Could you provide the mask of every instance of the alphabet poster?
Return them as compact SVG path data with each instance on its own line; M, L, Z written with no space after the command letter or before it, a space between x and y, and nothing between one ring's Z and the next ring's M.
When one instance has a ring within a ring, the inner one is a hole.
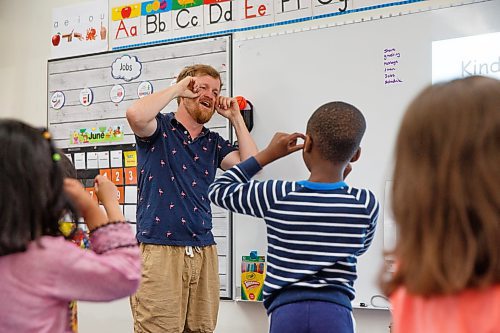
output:
M339 15L420 1L425 0L405 0L397 2L390 0L149 0L145 1L123 0L97 0L90 2L53 9L53 19L50 38L52 59L148 45L180 41L188 39L210 37L253 29L263 28L319 19Z
M51 58L61 58L84 54L95 53L108 50L108 1L94 1L80 4L57 8L53 9L50 41L51 49Z
M190 38L197 38L243 31L249 29L263 28L338 15L360 10L374 9L383 6L400 5L409 2L414 2L423 0L410 0L399 2L388 0L243 0L153 0L143 2L130 0L109 0L110 15L109 20L110 29L109 33L110 49L115 50L154 43L172 42Z

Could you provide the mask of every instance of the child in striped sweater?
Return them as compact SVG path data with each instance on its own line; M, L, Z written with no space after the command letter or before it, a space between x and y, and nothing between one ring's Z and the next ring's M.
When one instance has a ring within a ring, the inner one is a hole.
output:
M353 284L357 277L356 268L357 258L367 250L373 238L380 205L370 190L351 187L343 181L351 169L350 163L358 160L360 153L360 143L366 127L365 119L358 109L344 102L330 102L318 108L308 121L306 135L298 133L290 134L276 133L266 149L228 170L210 186L209 195L214 204L235 212L263 218L267 226L268 254L268 265L264 287L264 304L270 317L270 333L289 332L354 333L351 301L355 295ZM250 179L266 165L299 150L310 173L309 179L300 181L282 181L278 180L258 181ZM305 141L298 144L299 138Z

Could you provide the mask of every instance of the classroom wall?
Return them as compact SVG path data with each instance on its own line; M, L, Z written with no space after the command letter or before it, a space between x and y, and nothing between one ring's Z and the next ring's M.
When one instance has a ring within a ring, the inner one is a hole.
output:
M46 99L47 79L46 74L47 62L50 52L50 27L52 15L52 8L78 3L80 1L64 0L32 1L20 3L12 1L0 0L0 43L2 51L0 55L0 74L2 79L0 87L0 117L14 117L28 122L33 125L44 126L47 121ZM132 332L132 322L127 298L115 302L103 304L87 303L80 303L79 307L80 333L94 332L121 333ZM251 304L247 302L221 301L217 333L226 333L235 332L244 333L267 332L267 317L261 304ZM387 310L355 309L354 314L358 325L357 333L389 333L390 315ZM432 0L425 2L425 6L444 4L452 0ZM246 217L236 216L235 223L256 223ZM346 20L341 15L336 20ZM415 4L411 6L424 6L421 4ZM235 242L244 241L236 238Z
M50 32L52 17L52 8L80 2L72 0L57 0L20 2L0 0L0 74L1 80L0 99L2 103L0 110L0 117L14 117L28 122L37 126L46 126L47 120L46 98L47 84L47 60L50 54Z

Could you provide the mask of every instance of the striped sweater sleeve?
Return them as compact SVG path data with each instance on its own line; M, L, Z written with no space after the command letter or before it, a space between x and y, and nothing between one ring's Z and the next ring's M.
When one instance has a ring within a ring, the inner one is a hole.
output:
M270 180L268 181L258 181L250 179L262 169L254 157L250 158L236 165L224 173L211 184L209 188L209 197L213 204L224 208L233 212L263 218L272 205L274 199L281 194L276 185L277 181Z
M367 190L363 190L363 194L361 195L361 199L364 203L370 222L366 233L363 248L355 254L359 256L366 252L371 244L373 240L375 233L378 218L379 214L379 205L378 201L375 196L371 191Z

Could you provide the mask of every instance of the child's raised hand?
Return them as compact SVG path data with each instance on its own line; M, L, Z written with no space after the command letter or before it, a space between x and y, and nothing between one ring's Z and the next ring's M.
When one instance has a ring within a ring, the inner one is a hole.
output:
M95 192L100 202L105 206L109 204L118 203L118 191L114 183L113 183L106 177L98 174L95 178L94 186Z
M85 216L86 212L92 207L97 207L96 202L92 200L91 196L89 194L84 188L80 181L74 179L66 178L64 181L64 190L66 194L83 216Z
M267 148L258 153L255 157L261 166L263 166L273 161L297 151L303 149L304 144L297 141L300 139L305 140L306 136L301 133L295 133L291 134L278 132L274 136L269 144Z
M304 145L303 143L298 143L298 139L305 140L306 136L301 133L296 133L290 134L277 132L273 137L271 141L266 149L270 150L276 158L280 158L302 149L303 149Z
M97 196L103 205L106 211L109 220L114 221L121 221L125 220L120 208L118 200L118 191L114 183L113 183L106 177L99 175L95 177L95 182L94 186Z

